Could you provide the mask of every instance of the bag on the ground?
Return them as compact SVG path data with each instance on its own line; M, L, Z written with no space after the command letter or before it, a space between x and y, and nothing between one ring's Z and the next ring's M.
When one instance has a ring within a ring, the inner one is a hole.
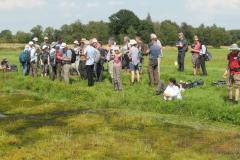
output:
M72 54L71 59L71 63L75 63L76 61L76 53L74 49L71 49Z
M226 81L220 80L218 81L212 82L212 86L218 86L216 87L225 86L227 84Z
M19 62L22 63L26 63L27 61L27 53L24 51L20 53L19 58Z
M189 80L189 81L181 83L179 84L181 85L183 89L189 89L194 88L199 86L203 86L204 85L204 81L202 80L193 81L193 82Z

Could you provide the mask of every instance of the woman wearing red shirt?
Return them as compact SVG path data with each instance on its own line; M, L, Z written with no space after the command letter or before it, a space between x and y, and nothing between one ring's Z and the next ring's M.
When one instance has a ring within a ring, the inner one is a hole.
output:
M195 75L199 74L199 69L198 60L201 48L201 44L199 40L198 36L194 36L194 43L191 50L192 56L193 72L194 76Z

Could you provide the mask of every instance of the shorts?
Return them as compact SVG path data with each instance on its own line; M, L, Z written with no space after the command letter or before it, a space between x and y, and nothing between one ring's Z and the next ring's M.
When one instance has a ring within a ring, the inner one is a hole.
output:
M199 54L194 54L196 53L192 54L192 62L193 68L198 68L196 67L200 68L198 67L199 61Z
M131 63L130 63L129 67L130 65L130 71L139 71L139 64L135 65Z
M230 75L228 82L229 87L230 86L234 86L233 85L234 82L236 86L240 86L240 74L236 74L234 75Z

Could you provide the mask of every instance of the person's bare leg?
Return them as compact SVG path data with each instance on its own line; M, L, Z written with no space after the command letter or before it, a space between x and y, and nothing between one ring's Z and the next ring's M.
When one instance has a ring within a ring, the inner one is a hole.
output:
M196 68L193 68L193 75L196 76Z
M232 86L229 86L229 99L232 100L233 98L233 93L232 88L233 90Z
M140 75L139 71L136 71L137 81L140 82Z
M238 102L239 100L239 86L236 86L235 101Z
M131 73L131 83L134 83L135 79L135 72L133 70Z

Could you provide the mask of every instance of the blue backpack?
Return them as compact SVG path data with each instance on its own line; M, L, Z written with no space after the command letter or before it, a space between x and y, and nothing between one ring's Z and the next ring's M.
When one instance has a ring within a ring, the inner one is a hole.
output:
M27 61L27 53L24 51L20 53L19 58L19 62L22 63L26 63Z

